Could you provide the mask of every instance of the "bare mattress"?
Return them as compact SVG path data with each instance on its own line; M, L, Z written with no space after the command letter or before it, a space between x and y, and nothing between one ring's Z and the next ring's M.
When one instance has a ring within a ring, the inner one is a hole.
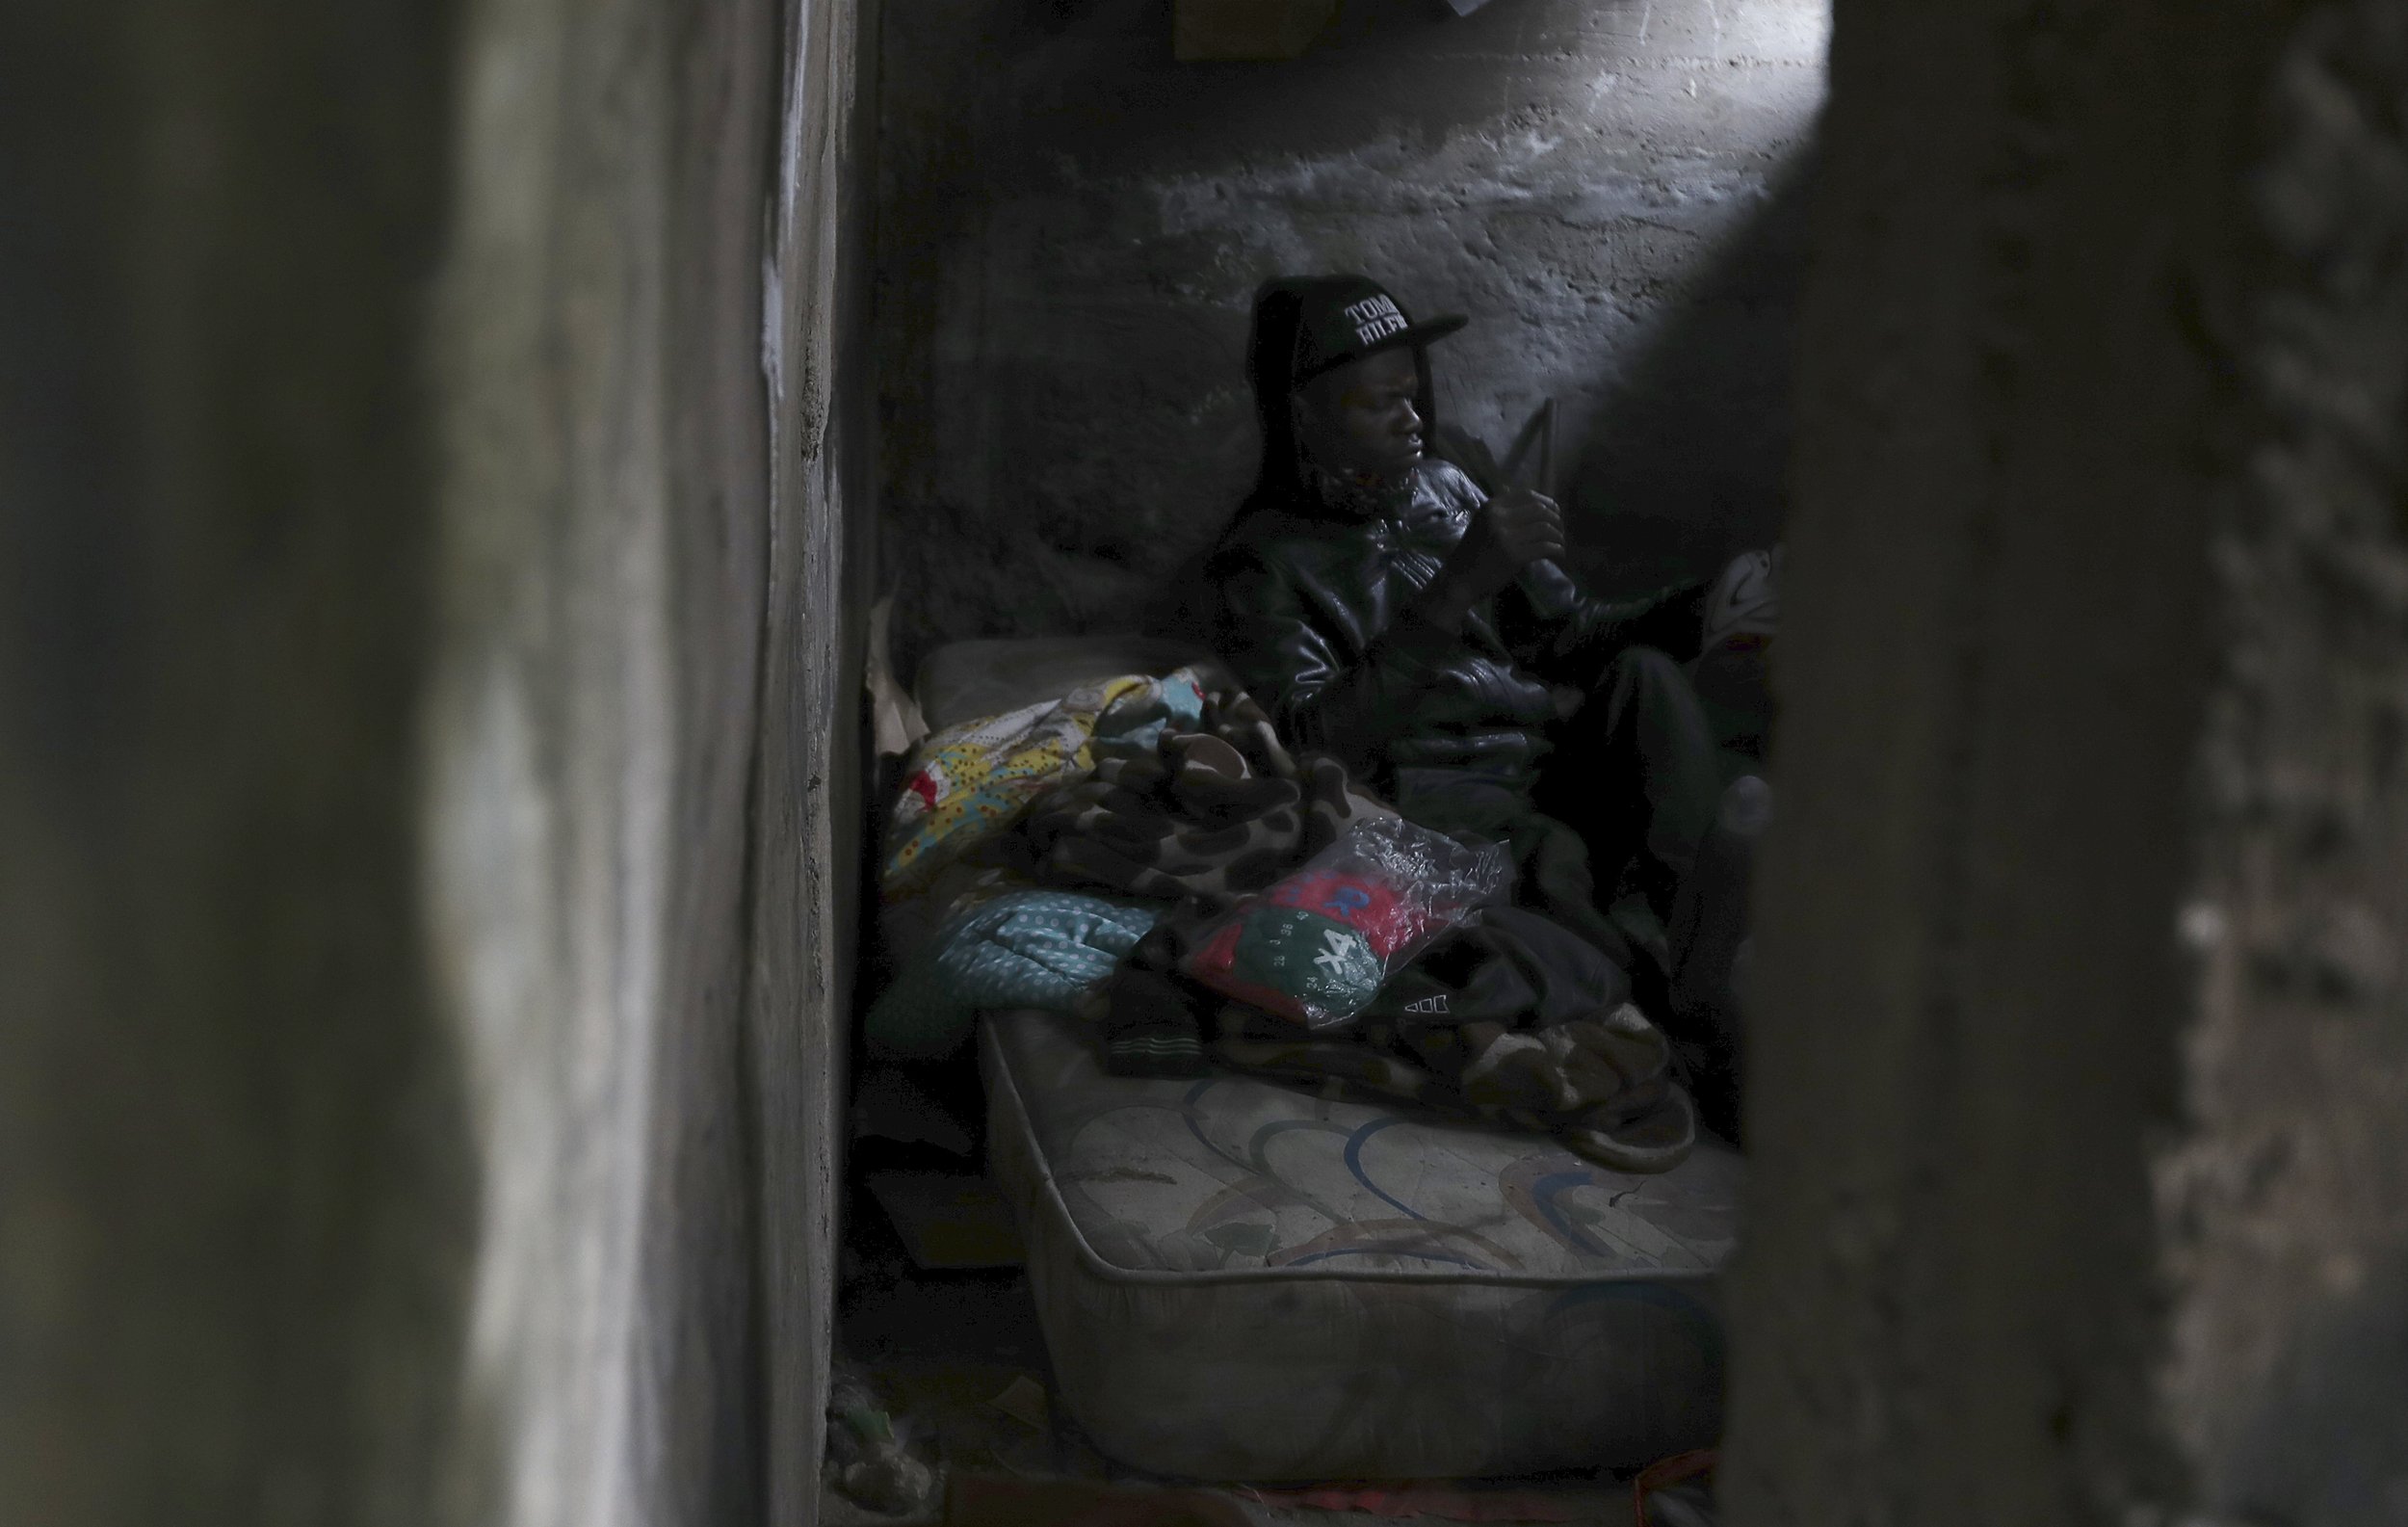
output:
M1210 1479L1390 1479L1496 1475L1642 1462L1712 1441L1719 1428L1722 1344L1716 1277L1733 1242L1741 1159L1710 1139L1671 1173L1631 1176L1584 1162L1544 1138L1449 1125L1233 1076L1160 1081L1109 1076L1072 1019L1025 1011L988 1016L981 1040L990 1112L990 1168L1014 1209L1061 1399L1099 1447L1127 1462L1162 1473Z

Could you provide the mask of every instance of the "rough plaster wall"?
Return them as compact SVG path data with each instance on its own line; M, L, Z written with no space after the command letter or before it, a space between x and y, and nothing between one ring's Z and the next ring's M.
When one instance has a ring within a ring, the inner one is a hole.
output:
M760 699L760 750L753 787L752 954L746 974L761 1144L769 1518L781 1526L817 1519L832 1323L844 1047L850 1032L864 803L860 720L871 559L874 395L867 345L870 108L857 39L876 35L876 4L798 2L790 6L790 64L776 155L772 244L766 254L762 356L772 406L769 617Z
M2292 118L2326 132L2265 190L2268 86L2308 8L1856 3L1837 9L1814 265L1802 322L1795 508L1781 665L1783 808L1763 880L1749 1232L1738 1279L1728 1493L1736 1524L2398 1521L2401 1174L2398 796L2400 267L2395 104L2400 80L2357 41L2343 90L2303 73L2289 88ZM2266 254L2254 229L2271 204L2289 263ZM2306 209L2279 182L2305 170L2321 182Z
M758 363L759 236L772 70L740 52L774 37L775 15L762 3L712 7L667 35L646 0L595 6L497 5L471 12L459 155L459 221L443 282L437 374L448 407L440 653L428 704L429 907L442 994L463 1033L484 1186L470 1353L470 1392L499 1426L495 1512L506 1520L563 1524L743 1517L758 1510L749 1172L753 1145L740 1101L746 788L763 613L766 493Z
M1771 535L1779 519L1793 276L1801 244L1804 156L1822 92L1823 0L1500 0L1463 20L1435 4L1353 4L1317 49L1294 64L1185 66L1170 62L1167 8L1154 0L956 0L893 10L883 38L877 299L886 564L903 582L897 659L904 664L929 641L971 634L1135 624L1180 564L1209 540L1251 480L1258 445L1241 368L1248 300L1259 280L1279 271L1363 267L1388 279L1414 311L1469 311L1479 325L1442 349L1442 408L1501 450L1547 395L1559 399L1557 484L1579 507L1578 536L1607 582L1640 582Z
M826 869L850 846L828 824L857 815L851 722L859 643L844 598L844 500L861 459L846 438L862 413L831 386L830 356L852 346L842 304L853 64L851 5L739 0L668 13L644 0L491 8L472 34L459 237L445 285L452 458L445 657L431 704L430 830L439 850L430 897L478 1095L488 1182L470 1378L505 1428L502 1511L528 1523L807 1521L813 1515L830 1282L835 1042L851 878Z
M2408 20L2393 6L2359 4L2320 9L2279 55L2265 161L2252 186L2267 261L2249 301L2244 359L2255 415L2246 490L2215 544L2224 658L2206 739L2202 881L2186 921L2198 954L2198 1018L2186 1047L2193 1133L2162 1165L2169 1258L2179 1301L2165 1399L2206 1507L2221 1517L2303 1524L2408 1522L2408 142L2396 108L2408 87Z
M816 403L773 379L772 354L848 357L851 155L850 1L467 0L458 6L41 2L0 17L0 147L26 188L0 223L0 946L10 970L0 1077L0 1516L46 1523L542 1523L810 1521L827 1275L830 1007L841 1004L848 877L812 875L855 799L849 714L858 639L834 588L864 409L822 372ZM774 263L822 273L784 284L773 327L764 290Z

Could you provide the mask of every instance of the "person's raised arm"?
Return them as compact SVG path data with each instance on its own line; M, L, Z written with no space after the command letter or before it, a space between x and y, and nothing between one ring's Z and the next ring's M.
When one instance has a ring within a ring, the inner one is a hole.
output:
M1526 501L1541 505L1553 518L1553 548L1521 566L1505 584L1512 591L1499 605L1501 632L1518 659L1553 682L1586 684L1623 649L1633 645L1660 645L1682 659L1693 654L1701 626L1707 583L1687 581L1624 599L1588 597L1559 564L1565 542L1558 507L1529 489L1510 488L1501 491L1472 523L1475 535L1495 510Z

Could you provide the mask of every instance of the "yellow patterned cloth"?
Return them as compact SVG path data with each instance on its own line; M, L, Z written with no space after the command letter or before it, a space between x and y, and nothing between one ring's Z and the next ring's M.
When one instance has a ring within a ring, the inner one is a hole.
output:
M926 738L894 809L880 883L888 899L915 894L971 847L1012 826L1038 798L1092 773L1098 729L1134 739L1158 730L1163 720L1196 714L1202 698L1193 673L1185 670L1166 678L1128 675L1084 686L1058 699L1041 701L1009 713L960 724Z

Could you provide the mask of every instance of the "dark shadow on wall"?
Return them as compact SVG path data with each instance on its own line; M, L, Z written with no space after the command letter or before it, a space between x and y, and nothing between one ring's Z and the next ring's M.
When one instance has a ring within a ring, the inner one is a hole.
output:
M1770 178L1761 207L1715 255L1700 263L1687 292L1670 304L1661 329L1608 382L1601 406L1580 435L1585 442L1568 471L1559 470L1556 489L1571 517L1577 569L1595 592L1609 596L1709 575L1741 550L1771 544L1783 531L1793 405L1793 347L1806 265L1816 155L1811 143Z

